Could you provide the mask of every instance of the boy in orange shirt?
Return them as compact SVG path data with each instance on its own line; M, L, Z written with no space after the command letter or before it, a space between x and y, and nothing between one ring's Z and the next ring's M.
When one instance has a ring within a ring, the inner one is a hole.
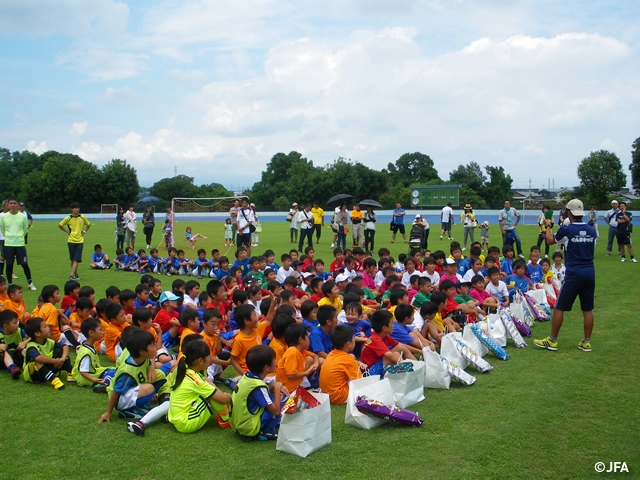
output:
M77 298L75 306L76 310L69 316L70 324L71 328L78 333L81 333L81 325L84 320L90 316L93 306L90 300L87 297Z
M276 366L288 348L284 336L286 330L289 325L296 323L296 321L292 316L284 314L279 314L272 323L272 338L269 345L275 352L276 356ZM275 376L275 371L267 375L271 377Z
M60 301L59 288L54 285L47 285L42 289L40 297L42 298L43 303L38 312L40 317L49 325L51 338L56 342L60 341L64 344L76 347L79 345L73 331L67 324L60 326L59 319L60 312L56 309L55 305ZM68 319L61 314L63 323L68 323Z
M302 382L304 378L314 373L318 368L319 364L319 360L318 356L308 350L310 342L308 333L305 327L301 324L295 324L288 326L285 332L285 340L289 346L280 360L276 372L276 380L288 389L289 392L293 392Z
M240 330L234 339L230 360L231 364L239 375L244 375L248 370L246 363L246 355L250 348L256 345L261 345L264 337L266 329L270 326L274 317L277 303L271 293L271 301L268 313L263 321L258 324L259 314L252 304L246 304L240 305L235 309L234 316L235 322L240 326Z
M7 288L8 299L3 301L0 311L5 311L9 310L15 312L18 316L18 321L24 325L31 315L27 313L25 303L23 299L22 287L12 284Z
M4 276L0 275L0 305L1 307L3 303L9 299L7 292L7 284L6 280Z
M209 347L211 354L211 359L212 363L207 370L208 377L213 381L219 380L219 376L230 363L229 359L230 355L229 351L222 349L222 343L220 337L220 325L222 321L222 315L219 310L212 308L204 310L203 321L203 329L200 334Z
M129 325L125 320L123 307L120 304L112 303L105 309L105 316L108 321L107 327L104 331L104 342L106 350L106 354L111 361L114 363L122 351L122 347L120 344L120 337L124 329Z
M347 353L355 348L355 342L353 336L353 329L346 325L337 325L331 332L331 338L334 348L326 358L320 371L320 387L323 392L329 394L331 403L339 405L345 404L347 400L349 389L349 382L362 376L361 370L366 366L356 360L353 356Z
M200 324L199 319L199 315L197 310L192 308L184 308L181 313L179 320L180 324L183 328L180 339L179 352L179 358L183 357L182 352L182 343L184 339L189 335L198 334Z

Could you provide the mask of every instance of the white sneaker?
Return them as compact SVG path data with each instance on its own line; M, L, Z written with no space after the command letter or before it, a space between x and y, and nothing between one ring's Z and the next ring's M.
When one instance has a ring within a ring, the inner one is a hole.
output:
M621 262L626 262L626 258L624 257L622 257L621 260Z
M335 246L335 244L333 243L331 243L330 248L334 248Z
M12 279L18 279L19 277L17 275L13 274L12 275Z
M149 245L147 245L146 248L149 249L152 247Z
M464 247L463 246L462 251L466 251L466 247Z
M630 261L633 263L638 263L636 258L632 258Z
M519 256L519 257L524 259L526 257L522 254L517 255Z
M37 289L33 283L30 283L28 286L29 289L33 291L37 290Z

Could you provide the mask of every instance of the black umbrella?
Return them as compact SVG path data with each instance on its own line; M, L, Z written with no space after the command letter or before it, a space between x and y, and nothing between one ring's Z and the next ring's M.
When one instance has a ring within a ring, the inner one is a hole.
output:
M327 205L338 204L340 204L348 201L354 198L352 197L354 196L347 194L339 194L332 197L327 201Z
M157 197L153 196L146 196L135 202L138 204L148 203L152 203L159 202L159 200Z
M374 200L370 199L366 199L359 202L357 203L361 206L368 206L378 208L382 208L382 205L378 202Z

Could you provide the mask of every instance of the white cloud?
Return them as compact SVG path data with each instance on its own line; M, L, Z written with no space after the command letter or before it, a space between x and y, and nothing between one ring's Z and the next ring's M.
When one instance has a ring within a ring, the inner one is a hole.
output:
M179 68L176 68L166 72L165 76L169 79L176 82L183 83L199 83L203 82L206 78L206 72L199 70L183 70Z
M40 155L45 152L49 150L46 141L43 141L38 144L36 140L32 140L28 142L26 146L26 150L30 151L38 155Z
M619 144L614 141L613 141L608 138L604 138L600 143L600 145L603 149L611 151L618 151L621 149L620 148Z
M82 102L73 101L75 102L70 102L66 103L63 109L66 113L76 114L81 113L85 113L86 109Z
M531 156L541 156L545 154L546 153L544 149L535 144L531 144L524 146L521 150L521 151L524 155Z
M69 135L74 136L82 136L86 131L88 124L87 120L86 122L77 122L73 123L70 130L68 131Z
M103 94L99 99L102 103L114 104L129 105L137 101L137 96L131 88L127 87L120 88L116 89L111 87L108 87Z
M125 51L121 48L117 48L110 46L101 46L93 44L85 44L57 57L57 65L80 71L94 81L103 81L118 80L136 76L148 68L149 54L132 51Z

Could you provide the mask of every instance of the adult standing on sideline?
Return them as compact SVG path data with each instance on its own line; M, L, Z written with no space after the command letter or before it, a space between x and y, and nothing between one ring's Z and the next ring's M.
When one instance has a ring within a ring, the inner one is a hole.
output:
M19 206L20 212L26 216L28 221L28 227L27 231L25 235L25 245L28 244L28 235L29 231L33 224L34 220L32 216L26 209L24 202L19 202Z
M367 205L366 210L364 217L364 242L365 250L373 253L374 247L374 242L376 230L375 225L377 219L376 215L373 211L373 207Z
M316 243L319 243L321 236L322 231L322 227L324 227L324 211L319 205L319 203L316 199L313 203L313 207L311 208L311 212L314 216L314 227L316 235Z
M607 256L610 256L612 251L614 238L616 240L617 230L618 228L617 215L619 212L619 205L618 201L614 199L611 203L611 209L607 211L604 217L605 222L609 225L608 237L607 244Z
M520 213L514 208L510 207L510 201L506 200L504 203L504 207L499 213L498 222L501 229L503 240L503 245L508 243L507 241L515 242L519 257L524 258L522 250L521 241L516 229L516 227L520 219ZM553 243L558 243L554 241Z
M25 238L28 231L29 222L27 216L20 212L18 202L15 196L8 199L9 212L5 213L0 219L0 229L5 239L4 244L4 253L6 265L6 272L9 283L12 283L13 270L13 266L15 259L19 265L21 265L25 274L28 284L29 290L37 290L32 281L31 271L28 263L25 242Z
M238 199L233 201L233 206L230 208L229 213L231 219L234 239L238 231L238 213L240 210L240 203Z
M578 344L578 348L586 352L592 351L590 339L594 322L593 312L594 306L595 282L594 253L597 236L595 229L583 222L584 210L583 203L576 198L567 203L566 210L567 217L571 223L567 225L561 225L554 237L551 230L551 222L547 219L546 232L546 241L550 245L560 242L565 243L565 260L566 276L558 297L552 318L551 335L541 340L534 340L534 344L538 347L554 351L558 349L558 343L557 338L562 324L565 311L571 311L575 299L579 296L584 324L584 339Z
M4 244L5 238L0 229L0 275L4 275L5 260L4 253ZM0 218L5 215L8 211L8 201L4 200L2 204L2 209L0 212Z
M308 239L308 246L313 247L314 218L311 212L311 206L308 202L302 211L298 212L298 222L300 226L300 236L298 246L298 251L301 252L303 251L304 242L306 236Z
M360 210L360 205L355 204L351 213L352 231L353 247L359 247L363 239L363 229L364 213Z
M474 229L477 227L477 223L475 215L470 204L467 203L464 207L463 212L460 217L460 220L463 224L463 246L462 251L466 251L468 237L470 236L471 241L472 245L475 241L474 233Z
M393 211L393 215L391 227L392 232L392 238L391 243L395 242L396 235L399 230L402 235L404 241L406 244L406 236L404 222L404 217L406 213L402 206L400 202L396 203L396 207Z
M254 203L250 203L250 208L252 211L254 215L255 220L254 222L256 227L256 231L252 232L251 235L251 246L259 246L259 235L257 231L257 225L259 224L259 220Z
M251 255L251 226L253 226L255 222L255 218L253 210L249 206L248 198L243 198L241 206L236 213L237 223L237 239L236 244L238 248L244 245L247 249L247 254L249 258Z
M58 226L61 230L68 234L68 247L71 264L71 271L69 280L79 280L77 273L78 266L82 261L82 256L84 241L84 236L92 225L85 216L80 214L80 204L77 202L72 202L70 206L71 210L71 214L63 219Z
M332 249L336 246L338 237L339 235L339 225L337 220L341 209L341 206L336 206L334 210L331 227L333 232L333 239L330 248L333 248Z
M117 215L116 216L116 249L124 249L124 244L126 233L126 221L124 215L124 208L121 206L119 206Z
M290 243L296 243L298 240L299 227L298 218L299 209L298 211L298 205L295 201L291 206L289 213L288 218L290 218Z
M155 225L155 215L153 211L153 207L150 205L148 205L142 219L143 227L143 232L146 238L146 248L150 250L152 243L152 237Z
M442 208L441 213L441 232L440 239L442 240L446 232L449 240L453 240L451 233L451 228L454 223L453 215L452 202L448 202L446 206Z
M337 237L336 248L342 248L343 252L346 248L346 238L348 230L349 218L349 214L347 211L347 203L342 203L339 208L338 212L336 214L337 233Z
M127 246L133 248L135 251L135 242L137 230L137 218L134 210L134 206L130 205L124 215L126 226L127 240Z
M621 262L625 262L626 260L624 248L626 246L630 256L630 261L637 264L637 261L634 257L634 253L630 237L631 233L632 213L627 210L626 202L620 202L619 211L616 215L616 220L618 224L617 231L617 241L621 257Z

